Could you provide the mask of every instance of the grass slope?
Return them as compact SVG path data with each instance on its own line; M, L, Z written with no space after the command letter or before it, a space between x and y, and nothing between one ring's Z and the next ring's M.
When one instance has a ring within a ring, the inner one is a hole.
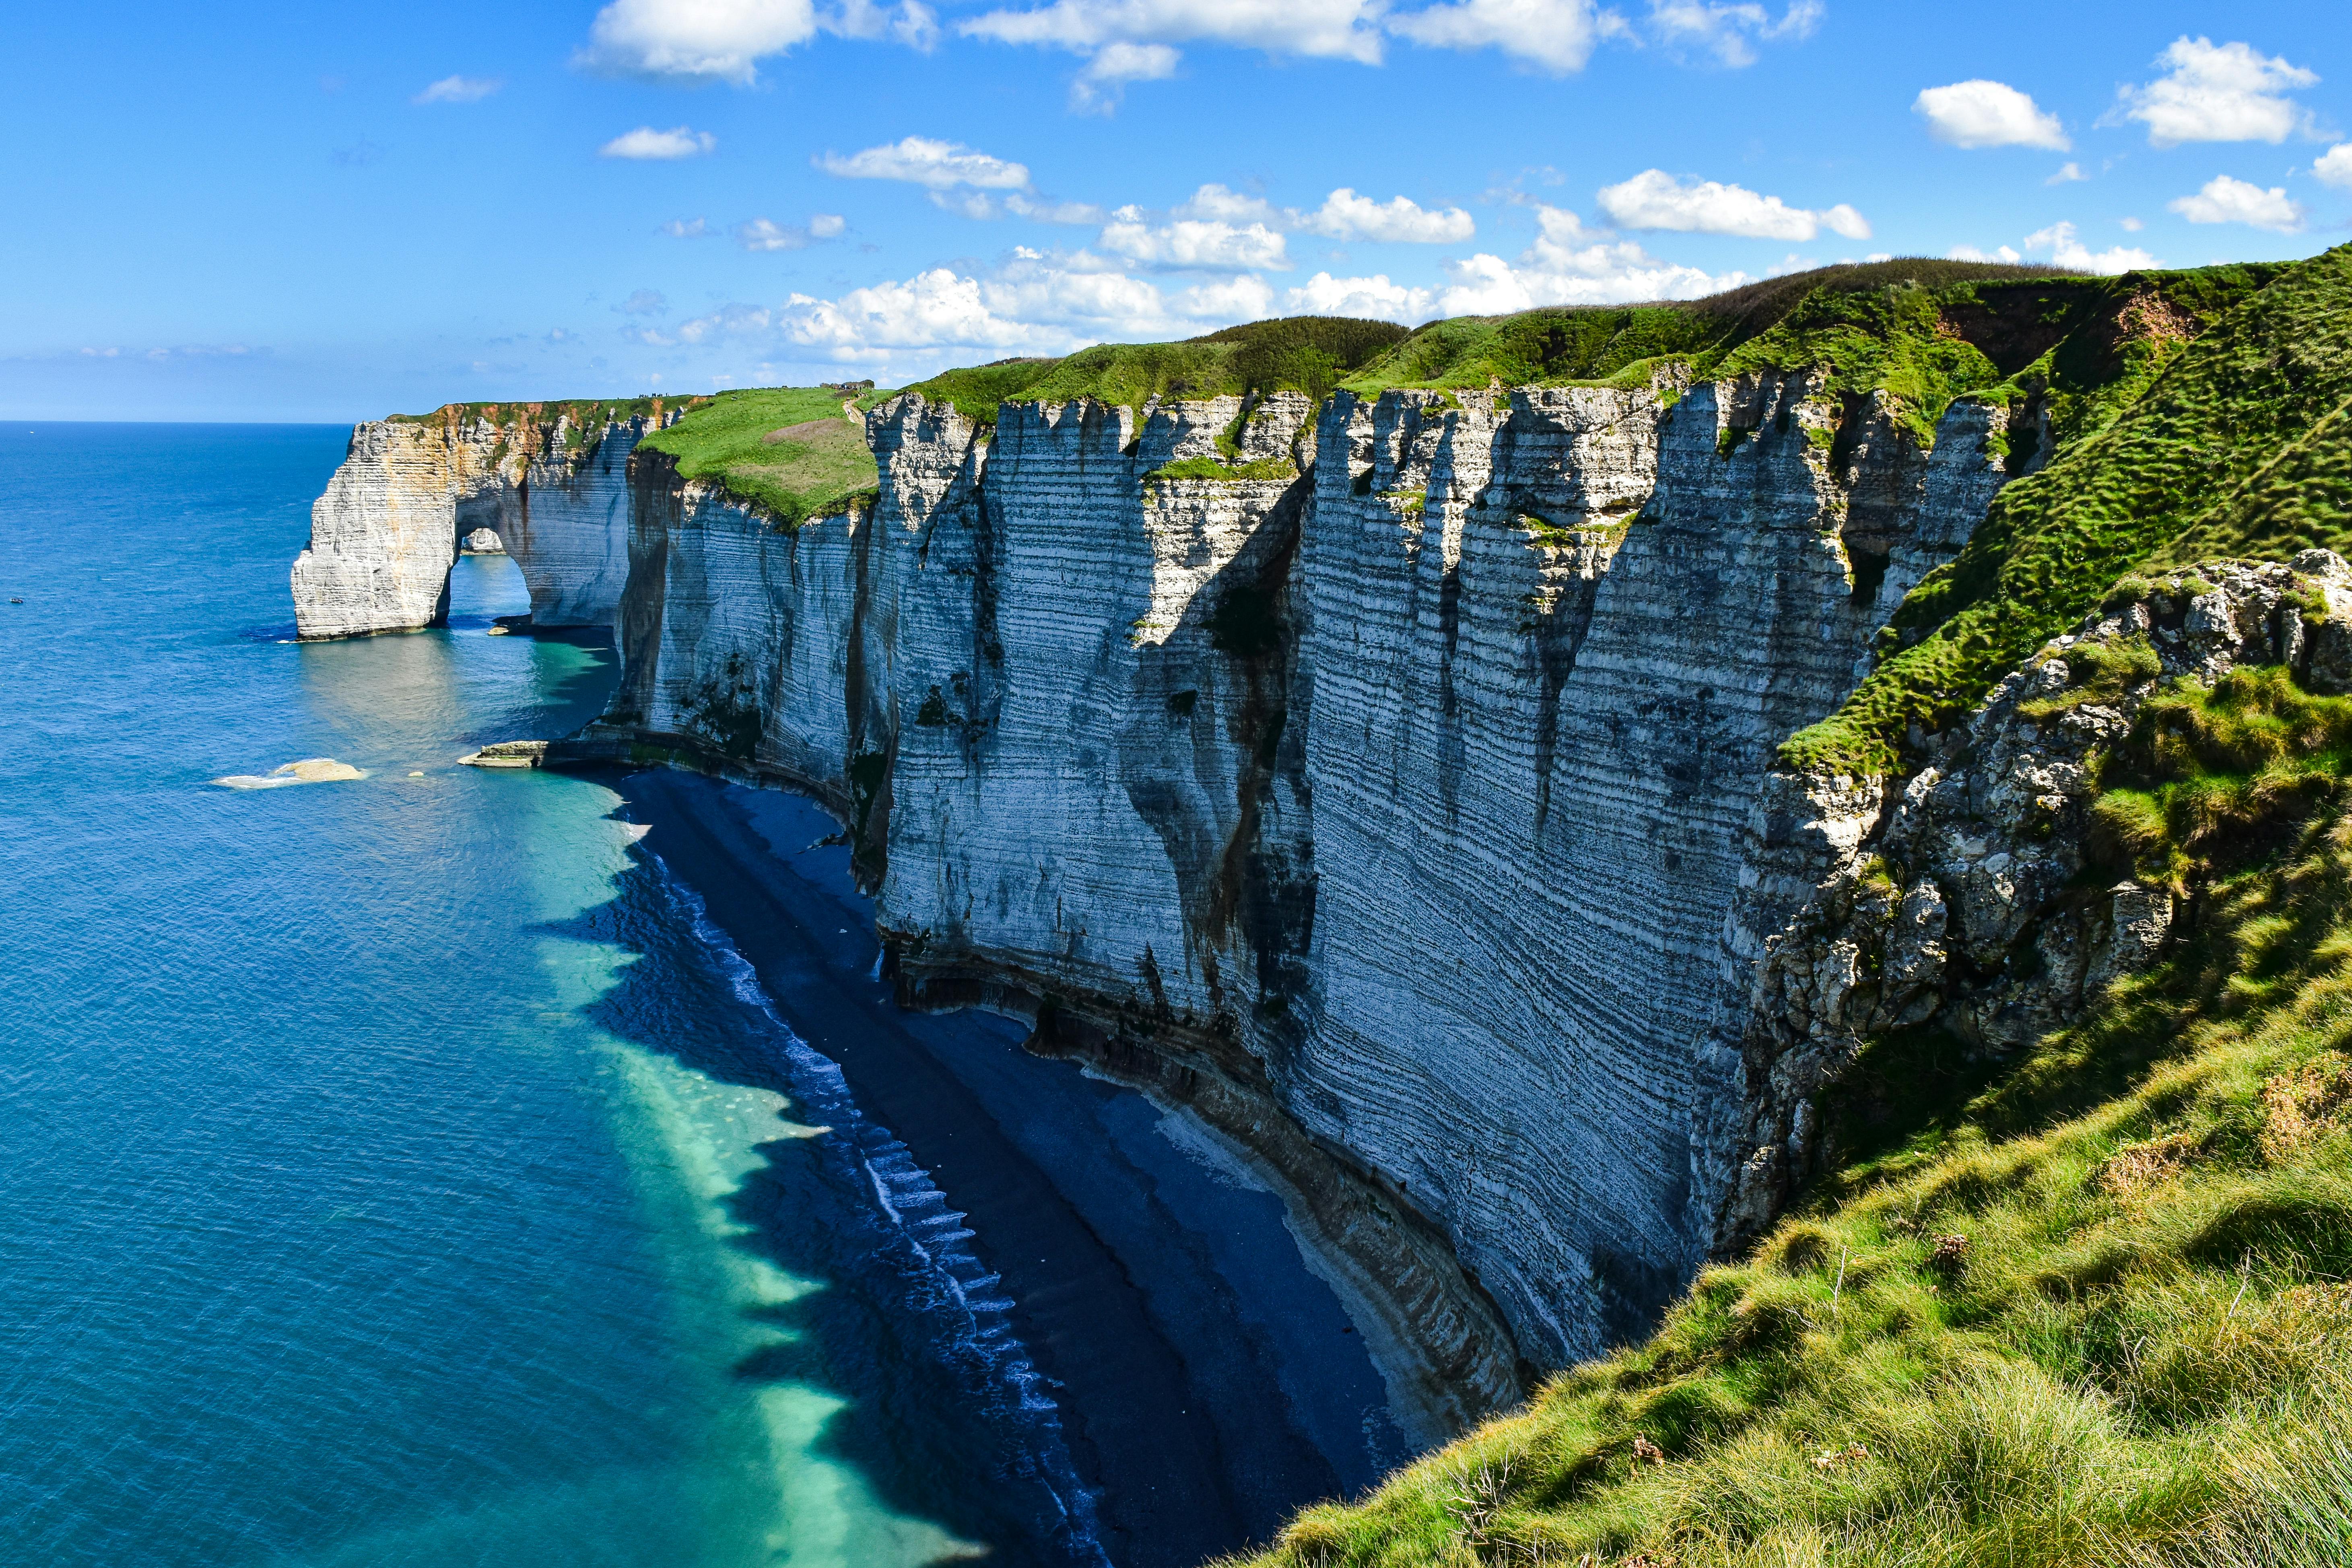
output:
M1972 707L2001 674L2094 605L2116 578L2135 567L2218 555L2278 555L2309 544L2352 546L2352 461L2345 456L2347 398L2352 398L2352 246L2286 267L2236 267L2130 278L2118 334L2071 333L1999 389L2004 399L2042 389L2059 426L2059 451L2045 468L2006 487L1965 550L1911 593L1882 635L1881 662L1836 714L1790 739L1780 753L1787 765L1863 773L1890 770L1911 724L1933 733Z
M1060 359L1012 360L941 374L904 390L921 393L929 402L950 402L969 419L992 425L1000 404L1010 399L1059 405L1083 396L1138 408L1149 398L1202 398L1256 391L1298 390L1320 401L1351 373L1406 336L1406 329L1390 323L1343 318L1296 317L1247 324L1176 343L1099 345Z
M822 388L779 388L726 392L701 402L678 422L643 439L642 447L675 456L683 477L713 480L731 494L759 505L789 527L812 518L837 515L853 505L867 503L878 491L878 473L861 425L843 416L843 395Z
M2078 1026L2052 1036L1987 1084L1950 1042L1879 1041L1830 1112L1859 1134L1847 1165L1739 1266L1707 1269L1649 1343L1556 1377L1529 1405L1410 1467L1360 1503L1308 1510L1261 1564L1590 1563L1655 1568L1961 1567L2319 1568L2352 1555L2352 700L2312 698L2277 669L2235 672L2210 693L2183 687L2155 700L2103 770L2100 812L2116 861L2191 889L2194 935L2167 965L2115 987ZM1872 1130L1855 1108L1872 1100L1906 1107L1907 1120Z

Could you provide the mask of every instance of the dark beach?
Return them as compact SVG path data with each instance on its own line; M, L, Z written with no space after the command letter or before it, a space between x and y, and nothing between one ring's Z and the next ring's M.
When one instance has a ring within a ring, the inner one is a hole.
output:
M877 972L871 903L854 889L845 847L821 845L837 825L806 798L656 770L614 780L631 818L652 829L640 847L702 899L709 919L736 945L793 1032L839 1066L862 1111L898 1138L974 1233L969 1245L1001 1279L1013 1326L1056 1404L1072 1463L1097 1496L1098 1541L1118 1568L1173 1568L1264 1540L1298 1505L1361 1489L1408 1452L1388 1413L1381 1377L1332 1290L1307 1269L1273 1198L1198 1133L1139 1097L1022 1050L1025 1025L980 1013L929 1016L899 1010Z

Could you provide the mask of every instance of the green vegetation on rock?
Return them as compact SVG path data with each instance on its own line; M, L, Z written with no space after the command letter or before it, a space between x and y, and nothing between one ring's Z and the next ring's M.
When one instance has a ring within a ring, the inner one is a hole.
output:
M2322 1568L2352 1555L2352 700L2311 697L2274 668L2159 694L2101 769L2109 876L2135 867L2189 894L2190 934L2158 967L2113 986L2078 1022L2002 1063L1925 1029L1880 1038L1823 1107L1846 1157L1741 1265L1706 1268L1649 1342L1554 1377L1528 1405L1418 1461L1360 1502L1307 1510L1258 1562L1286 1568L1472 1563L1644 1564L1655 1568ZM2129 648L2084 675L2093 682L2147 674Z
M1881 661L1836 714L1791 738L1780 751L1784 765L1865 774L1893 768L1909 727L1935 733L1977 703L1999 677L2098 603L2116 578L2134 568L2210 556L2280 556L2309 545L2352 546L2352 460L2343 445L2352 386L2352 247L2339 247L2299 264L2131 276L2082 287L2068 310L2043 329L2055 342L2010 377L2001 395L2063 400L2074 429L2046 467L2006 487L1958 559L1929 574L1898 608L1881 637Z
M640 447L672 455L682 477L713 481L736 498L756 504L788 527L870 503L878 489L878 474L861 422L844 416L842 394L821 388L781 388L726 392L700 402L675 425L646 437Z
M1059 359L1013 360L945 374L907 388L935 403L946 402L977 423L994 424L1000 404L1016 399L1056 405L1084 397L1138 409L1151 397L1196 399L1282 390L1298 390L1319 401L1352 372L1407 336L1405 328L1384 322L1341 318L1296 317L1246 324L1175 343L1098 345Z

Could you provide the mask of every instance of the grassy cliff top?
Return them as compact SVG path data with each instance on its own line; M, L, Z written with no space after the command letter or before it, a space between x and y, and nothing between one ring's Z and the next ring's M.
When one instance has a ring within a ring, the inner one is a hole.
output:
M476 402L449 404L425 414L389 416L391 422L407 424L468 423L482 419L499 426L526 424L551 425L567 416L574 426L592 429L637 417L660 418L665 409L693 406L709 399L649 396L634 398L560 399L537 402Z
M683 477L714 481L730 493L761 506L790 527L814 517L832 516L869 499L878 490L877 470L860 422L843 416L844 394L825 388L779 388L726 392L700 401L677 424L645 437L640 447L673 456Z
M1149 398L1202 398L1255 391L1298 390L1320 400L1353 373L1409 335L1406 329L1391 323L1346 318L1294 317L1242 325L1179 342L1098 345L1063 358L1019 359L949 372L903 390L921 393L929 402L949 402L969 418L992 425L1003 401L1037 401L1055 405L1087 396L1107 403L1138 407Z
M1981 394L2005 401L2038 399L2051 417L2056 447L2046 467L2005 487L1962 553L1915 588L1881 634L1878 665L1836 713L1790 740L1780 752L1785 765L1857 774L1893 769L1912 726L1933 734L1977 704L2000 676L2097 604L2111 584L2134 568L2218 554L2281 557L2312 545L2352 550L2352 246L2294 264L2222 267L2081 283L2050 303L2046 321L1996 298L2015 336L1986 340L2011 358L2034 357ZM1801 348L1817 353L1829 333Z

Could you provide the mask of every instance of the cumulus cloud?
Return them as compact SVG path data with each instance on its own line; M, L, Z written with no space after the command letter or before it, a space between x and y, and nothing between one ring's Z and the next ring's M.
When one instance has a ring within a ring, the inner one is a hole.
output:
M1665 262L1649 255L1640 244L1593 233L1570 210L1538 205L1538 237L1515 265L1486 253L1445 264L1451 284L1437 294L1436 304L1440 315L1497 313L1550 304L1598 304L1701 297L1749 281L1744 271L1713 276L1698 268Z
M1165 44L1117 41L1102 47L1071 82L1070 105L1075 111L1110 114L1121 99L1126 86L1133 81L1166 79L1173 76L1181 58L1178 50Z
M1265 226L1276 230L1306 232L1337 239L1399 243L1456 243L1473 237L1476 226L1470 214L1458 207L1426 209L1401 195L1383 204L1344 186L1331 192L1318 208L1308 210L1277 206L1263 198L1234 191L1220 184L1206 184L1172 211L1175 217Z
M1811 240L1822 228L1848 238L1869 238L1871 226L1853 206L1843 204L1820 211L1788 206L1777 196L1759 195L1738 185L1708 181L1684 184L1661 170L1653 169L1597 193L1601 207L1621 227L1706 233L1790 240Z
M839 177L888 180L917 184L937 191L965 185L983 189L1021 189L1028 187L1031 174L1024 165L980 153L961 143L911 135L898 142L873 147L845 157L830 152L814 160L816 166Z
M1913 110L1927 121L1931 134L1937 140L1959 148L1977 149L2017 145L2067 151L2072 145L2056 116L2042 110L2029 95L1997 80L1976 79L1922 90L1914 101Z
M812 0L614 0L598 13L591 26L589 42L575 57L576 64L609 73L660 78L721 80L746 87L757 79L755 60L787 49L814 37L818 27Z
M1052 47L1092 56L1111 45L1212 42L1286 55L1343 58L1371 64L1381 60L1381 37L1372 24L1381 7L1372 0L1287 0L1283 4L1266 4L1265 0L1055 0L1047 5L992 11L959 24L960 33L1002 42Z
M1697 0L1651 0L1650 33L1671 48L1711 56L1716 63L1735 68L1754 63L1757 41L1809 37L1826 12L1822 0L1790 0L1776 22L1762 4L1701 3Z
M1390 32L1425 47L1468 50L1495 48L1557 74L1580 71L1605 31L1618 30L1622 26L1612 13L1597 13L1589 0L1452 0L1419 11L1390 16L1385 22ZM1689 6L1674 8L1703 11L1723 7Z
M2183 37L2171 45L2156 62L2169 68L2166 75L2148 84L2122 89L2118 107L2124 117L2146 123L2150 145L2164 149L2186 142L2263 141L2274 144L2311 124L2306 110L2284 95L2318 83L2318 75L2279 58L2266 57L2243 41L2216 47L2209 38Z
M779 225L765 217L756 217L736 226L733 232L739 245L747 251L764 252L802 249L816 241L837 237L845 227L845 220L839 216L820 214L814 216L806 226Z
M842 0L822 11L810 0L612 0L593 18L588 43L574 53L574 65L603 73L684 81L721 81L742 87L757 81L757 61L786 51L823 32L861 39L894 41L928 51L940 37L936 13L921 0L883 5L872 0Z
M2150 253L2135 247L2116 247L2095 254L2079 238L2075 225L2063 221L2027 236L2021 245L2026 255L2048 254L2051 260L2061 267L2109 275L2157 267L2159 261ZM2002 259L2015 259L2015 254L2004 247Z
M2196 224L2243 223L2254 227L2280 233L2294 232L2303 226L2304 211L2287 196L2284 187L2265 188L2222 174L2207 183L2197 194L2168 202L2168 209Z
M1160 268L1244 271L1288 268L1285 237L1261 222L1236 224L1223 221L1180 218L1158 226L1150 222L1142 209L1130 205L1117 209L1099 235L1103 248L1132 264Z
M664 132L643 126L611 140L597 150L601 157L641 161L667 161L682 159L709 153L715 149L716 138L708 132L698 132L683 125Z
M2312 173L2324 183L2352 190L2352 142L2333 146L2315 163Z
M612 308L615 312L630 315L646 316L665 314L668 308L666 297L656 290L639 289Z
M2042 183L2046 185L2053 186L2067 184L2086 182L2089 178L2077 163L2071 161L2064 163Z
M1384 204L1359 195L1350 187L1333 190L1318 210L1294 216L1297 228L1337 239L1400 243L1457 243L1473 237L1476 225L1467 212L1461 208L1424 209L1401 195Z
M872 0L844 0L835 12L819 17L820 24L825 30L854 38L895 41L927 53L936 46L940 34L937 14L920 0L903 0L896 5L877 5Z
M674 219L657 226L656 233L672 237L689 238L707 237L712 233L705 218L698 216L691 220Z
M415 104L467 103L478 101L497 92L504 85L500 79L472 79L458 75L453 75L432 82L415 95L412 100Z

